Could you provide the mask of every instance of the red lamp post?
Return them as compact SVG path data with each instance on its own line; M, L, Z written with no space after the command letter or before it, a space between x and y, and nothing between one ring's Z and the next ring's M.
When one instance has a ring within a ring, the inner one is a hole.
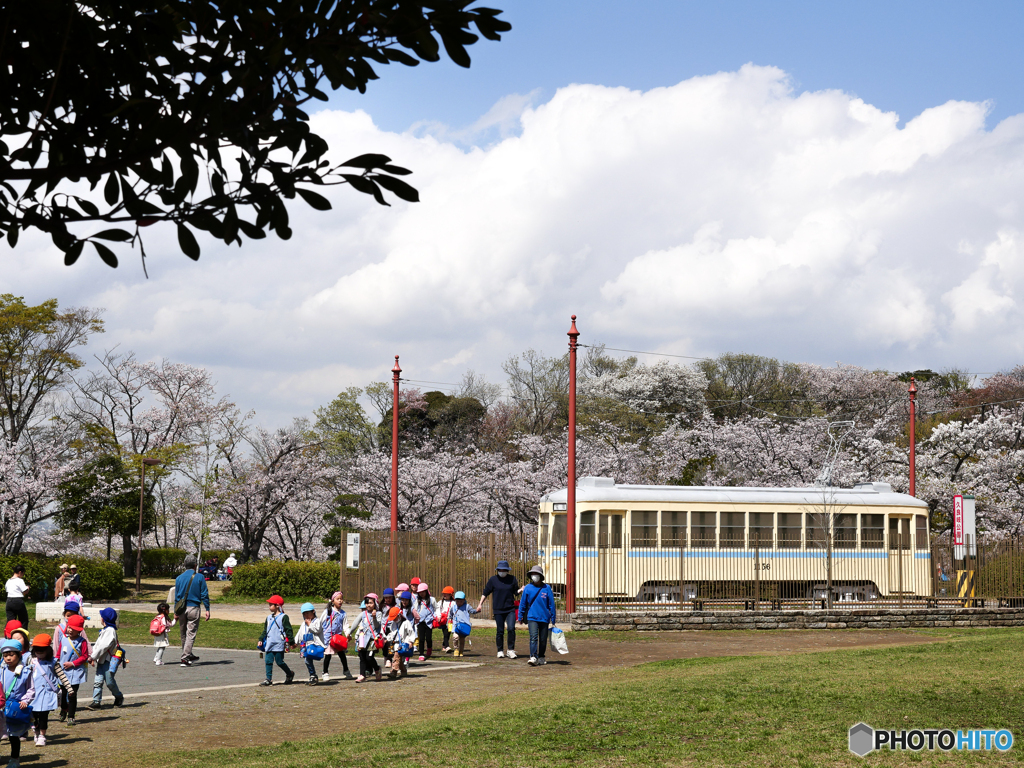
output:
M392 586L398 583L397 550L398 494L398 463L399 447L398 440L399 418L399 388L401 369L399 363L399 356L396 355L393 370L393 403L392 434L391 502L390 511L391 515L390 526L390 582Z
M909 494L916 497L916 469L915 465L916 441L916 397L917 389L914 378L912 376L908 390L910 402L909 435Z
M576 316L571 315L571 327L568 333L569 339L569 391L568 414L568 467L567 490L566 552L566 612L570 614L575 613L576 585L576 366L578 331L575 324Z

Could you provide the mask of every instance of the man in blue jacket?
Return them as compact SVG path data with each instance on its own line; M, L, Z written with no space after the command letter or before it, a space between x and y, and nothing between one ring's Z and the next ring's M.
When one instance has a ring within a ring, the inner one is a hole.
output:
M210 620L210 607L209 594L205 578L196 571L196 558L189 554L184 561L185 571L176 578L175 585L175 602L183 596L187 596L185 613L178 616L180 627L182 646L181 667L189 667L199 658L192 653L200 618L200 606L204 607L206 620Z
M554 596L550 586L544 583L543 571L539 566L535 566L527 573L530 581L522 593L517 619L518 623L528 622L530 638L530 658L528 663L534 666L546 664L546 654L549 626L556 624L556 612Z

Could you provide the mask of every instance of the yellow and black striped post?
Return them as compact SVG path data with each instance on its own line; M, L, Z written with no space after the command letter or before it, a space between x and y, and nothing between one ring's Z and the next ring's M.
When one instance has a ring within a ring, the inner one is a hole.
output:
M956 570L956 577L957 596L961 598L973 598L975 594L974 570Z

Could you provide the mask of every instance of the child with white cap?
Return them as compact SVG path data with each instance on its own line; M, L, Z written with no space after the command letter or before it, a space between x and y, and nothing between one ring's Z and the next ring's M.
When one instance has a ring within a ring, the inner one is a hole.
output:
M418 637L419 661L423 661L432 655L432 644L433 624L437 611L437 601L430 595L428 583L422 582L417 587L416 603L413 607L413 614L416 621L416 629Z

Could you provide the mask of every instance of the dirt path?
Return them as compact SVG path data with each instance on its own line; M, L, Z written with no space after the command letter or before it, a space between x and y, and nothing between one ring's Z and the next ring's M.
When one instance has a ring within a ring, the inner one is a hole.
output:
M937 638L906 632L844 630L840 631L744 632L678 632L616 640L575 634L569 656L552 658L546 667L530 668L524 660L497 660L491 653L491 637L479 637L474 654L463 659L481 666L412 675L406 680L361 684L336 680L313 687L302 685L245 688L133 697L125 708L82 713L74 730L51 720L51 742L31 764L39 768L69 764L79 768L109 768L113 754L123 756L122 765L131 764L132 753L187 748L212 749L272 744L379 726L383 722L462 709L468 703L485 703L512 690L538 692L608 674L610 670L665 659L765 654L786 654L850 648L940 642ZM252 653L238 658L239 683L260 681L263 662ZM119 679L126 693L132 693L131 676L148 672L134 669ZM297 671L303 668L300 658L289 653L288 663ZM41 750L26 742L22 757L38 754ZM83 686L79 697L87 704L92 682ZM185 675L202 667L180 671Z

